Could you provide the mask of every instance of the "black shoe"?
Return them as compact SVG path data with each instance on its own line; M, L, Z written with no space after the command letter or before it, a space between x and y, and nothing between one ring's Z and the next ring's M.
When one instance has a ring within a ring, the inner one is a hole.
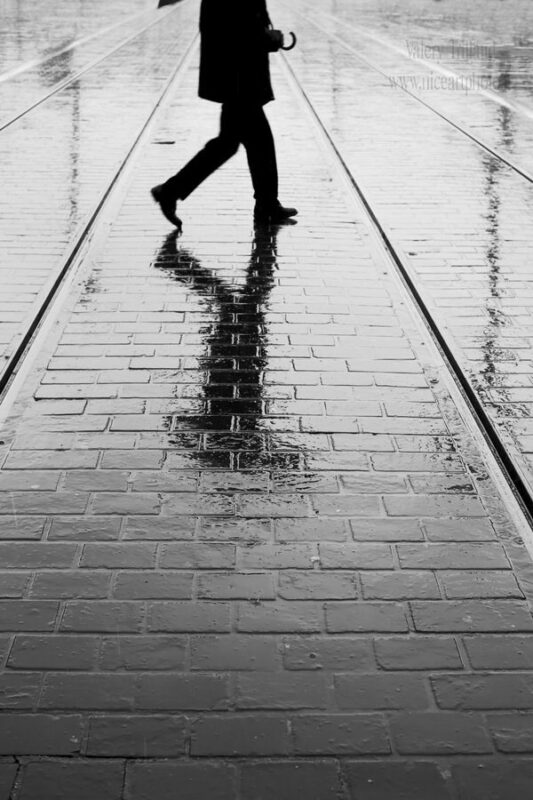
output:
M162 213L167 220L180 230L182 229L182 221L176 214L176 199L170 195L166 189L164 183L151 188L151 194L153 199L159 206Z
M279 203L267 206L259 203L257 203L254 212L254 217L255 221L260 223L275 224L286 222L292 217L298 214L297 209L283 206Z

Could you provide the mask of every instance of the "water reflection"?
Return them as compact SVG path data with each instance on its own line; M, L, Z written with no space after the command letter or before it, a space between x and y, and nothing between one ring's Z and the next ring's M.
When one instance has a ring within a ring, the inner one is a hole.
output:
M486 230L488 235L486 251L485 255L488 268L488 291L485 306L488 322L484 329L481 347L483 358L483 366L480 371L480 392L485 396L487 388L493 387L496 382L500 329L504 322L497 302L501 295L500 284L500 241L499 237L501 200L499 190L499 174L503 163L486 154L483 158L487 168L485 183L485 191L488 207L485 216L487 224Z
M181 284L201 297L206 309L209 322L202 324L203 352L198 361L198 368L202 376L201 397L196 405L194 414L179 417L175 424L175 431L168 434L171 446L175 446L181 435L178 428L205 432L205 447L202 458L211 466L221 468L237 468L240 452L246 452L257 467L267 455L267 436L260 426L265 413L264 376L268 361L268 325L266 319L269 296L275 283L274 274L277 267L277 238L279 227L257 225L243 282L237 285L228 283L215 271L205 266L186 248L179 244L178 234L174 232L167 236L155 259L154 266L171 280Z
M495 88L499 91L504 93L512 88L512 82L513 66L510 52L507 48L494 54L494 57L489 53L489 68L491 68L495 77Z
M505 308L505 300L508 295L508 283L502 271L505 258L503 250L506 235L502 232L504 211L503 200L505 190L502 184L508 174L505 164L486 153L483 157L485 169L485 194L487 201L486 222L487 242L485 254L487 266L487 291L485 306L488 321L484 328L481 348L483 364L474 381L480 397L492 407L503 422L510 417L523 417L531 415L527 404L511 402L509 375L519 360L512 343L507 343L506 332L513 323ZM511 110L500 106L498 110L499 132L499 146L512 151L515 140L513 125L514 116Z
M57 51L67 47L72 43L73 40L71 36L53 47L44 49L42 55L43 60L38 66L39 76L44 87L49 88L54 87L69 77L74 72L73 65L73 50L67 50L54 55Z
M64 132L66 141L63 152L68 165L67 172L67 178L64 184L64 190L67 194L66 198L69 215L66 220L66 233L70 235L74 232L80 220L79 209L80 178L81 124L81 88L80 81L76 80L58 97L58 101L66 112L64 116L65 124ZM52 88L68 78L74 73L74 51L68 50L39 65L38 73L44 88ZM44 55L53 54L57 46L44 51ZM60 46L67 46L73 39L67 39Z

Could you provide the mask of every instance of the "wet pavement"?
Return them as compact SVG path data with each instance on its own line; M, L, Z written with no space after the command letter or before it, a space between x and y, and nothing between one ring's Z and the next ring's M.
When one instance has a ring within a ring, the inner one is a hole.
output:
M353 86L351 72L358 62L366 66L366 74L377 72L378 85L414 96L451 122L465 130L531 176L533 169L531 157L531 123L533 119L533 49L528 43L533 37L533 21L530 7L524 8L513 3L514 14L499 1L489 4L494 14L481 15L470 6L461 10L449 2L440 4L435 0L405 3L400 13L393 3L385 3L371 14L353 3L321 3L301 1L295 5L312 24L309 30L309 36L322 38L326 34L344 45L338 49L345 55L341 63L351 64L344 77Z
M37 11L34 3L29 0L4 0L2 6L2 27L0 31L0 80L29 63L45 57L89 36L96 34L133 16L152 12L155 4L147 0L116 0L116 2L105 4L98 0L58 0L54 3L48 2Z
M335 3L335 11L345 24L326 23L329 37L323 32L317 39L319 17L309 11L314 3L297 3L293 13L283 4L276 6L289 27L298 26L303 38L313 39L320 69L306 57L302 47L290 59L312 102L330 131L353 176L357 180L410 271L421 294L512 455L526 483L533 487L531 404L532 328L530 262L533 249L530 221L533 204L532 183L398 87L397 77L413 71L408 58L358 36L350 4ZM423 99L441 113L449 115L525 171L531 168L531 135L533 120L521 111L507 108L486 97L455 88L423 92ZM355 57L357 52L382 64L383 74ZM478 34L484 47L495 33L494 28ZM459 41L460 30L447 33L449 40ZM506 42L512 35L508 25L501 35ZM408 36L404 26L396 36ZM480 64L470 65L474 75ZM295 10L305 9L308 19ZM396 42L406 47L406 37ZM376 28L381 37L383 25Z
M0 85L0 125L40 95L48 93L137 30L148 29L22 118L0 131L0 179L4 190L0 207L0 276L3 291L0 301L0 357L5 360L16 350L29 319L48 290L52 281L136 139L174 68L196 33L197 8L190 2L180 6L153 11L132 23L127 16L125 28L66 53ZM108 16L116 22L116 15L105 15L101 23L108 23Z
M184 235L175 237L150 201L148 189L184 162L217 128L217 108L196 99L196 63L187 72L94 234L71 291L24 383L0 442L0 667L0 800L149 800L181 797L185 800L293 800L298 794L316 800L499 800L529 796L533 787L532 693L533 673L532 563L515 517L502 497L441 360L286 73L275 60L276 103L268 108L279 149L282 200L301 209L296 226L253 228L250 182L242 152L183 204ZM524 288L518 308L497 283L514 281L518 255L525 260L524 227L511 221L527 207L527 188L515 193L516 175L491 174L475 149L428 112L383 86L329 40L317 40L308 23L272 1L272 17L300 32L300 47L289 55L296 73L342 146L342 154L411 255L421 278L452 337L468 321L468 354L482 353L497 375L500 363L485 334L493 302L524 315ZM489 189L503 179L501 225L508 225L501 247L480 200L498 206ZM190 25L147 35L169 37L180 51L194 27L197 4L191 2ZM153 87L163 79L151 71L160 39L138 56ZM93 144L85 149L80 192L96 155ZM504 264L499 272L486 266L489 244ZM435 186L449 199L445 215ZM71 172L56 184L66 193Z

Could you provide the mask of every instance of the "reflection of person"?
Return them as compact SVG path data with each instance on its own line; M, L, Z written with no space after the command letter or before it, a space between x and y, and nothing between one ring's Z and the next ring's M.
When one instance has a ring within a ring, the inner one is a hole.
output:
M182 429L215 432L219 446L197 456L201 462L217 468L230 466L229 457L234 468L236 456L244 446L248 467L264 465L265 460L275 462L276 454L265 453L262 443L264 404L264 377L268 361L268 325L265 313L270 293L275 283L278 226L256 227L249 263L241 281L233 285L205 266L187 249L178 245L178 232L167 235L153 265L167 276L202 297L207 305L209 324L202 326L204 351L199 358L198 367L204 373L198 396L204 401L194 414L181 416L177 429L168 437L179 436ZM196 456L190 454L189 458L192 462ZM247 432L245 438L238 435Z
M236 153L240 144L245 146L256 201L254 216L260 222L277 223L295 215L296 209L283 207L278 199L278 177L275 148L272 133L262 106L274 99L270 80L269 63L269 51L278 49L282 42L282 36L271 28L265 0L202 0L200 17L201 50L199 92L200 97L222 104L219 135L211 140L180 171L165 182L152 188L152 195L166 218L181 229L181 221L176 215L176 201L185 199L199 184Z

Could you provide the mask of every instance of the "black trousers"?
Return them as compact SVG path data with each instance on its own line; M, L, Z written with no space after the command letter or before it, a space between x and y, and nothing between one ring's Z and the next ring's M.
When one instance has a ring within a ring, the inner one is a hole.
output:
M165 184L177 199L184 199L203 181L237 152L240 144L245 146L256 202L266 205L276 204L278 197L278 174L274 141L269 123L261 105L256 104L231 102L222 105L220 124L220 131L217 137L211 140L175 175L168 180Z

